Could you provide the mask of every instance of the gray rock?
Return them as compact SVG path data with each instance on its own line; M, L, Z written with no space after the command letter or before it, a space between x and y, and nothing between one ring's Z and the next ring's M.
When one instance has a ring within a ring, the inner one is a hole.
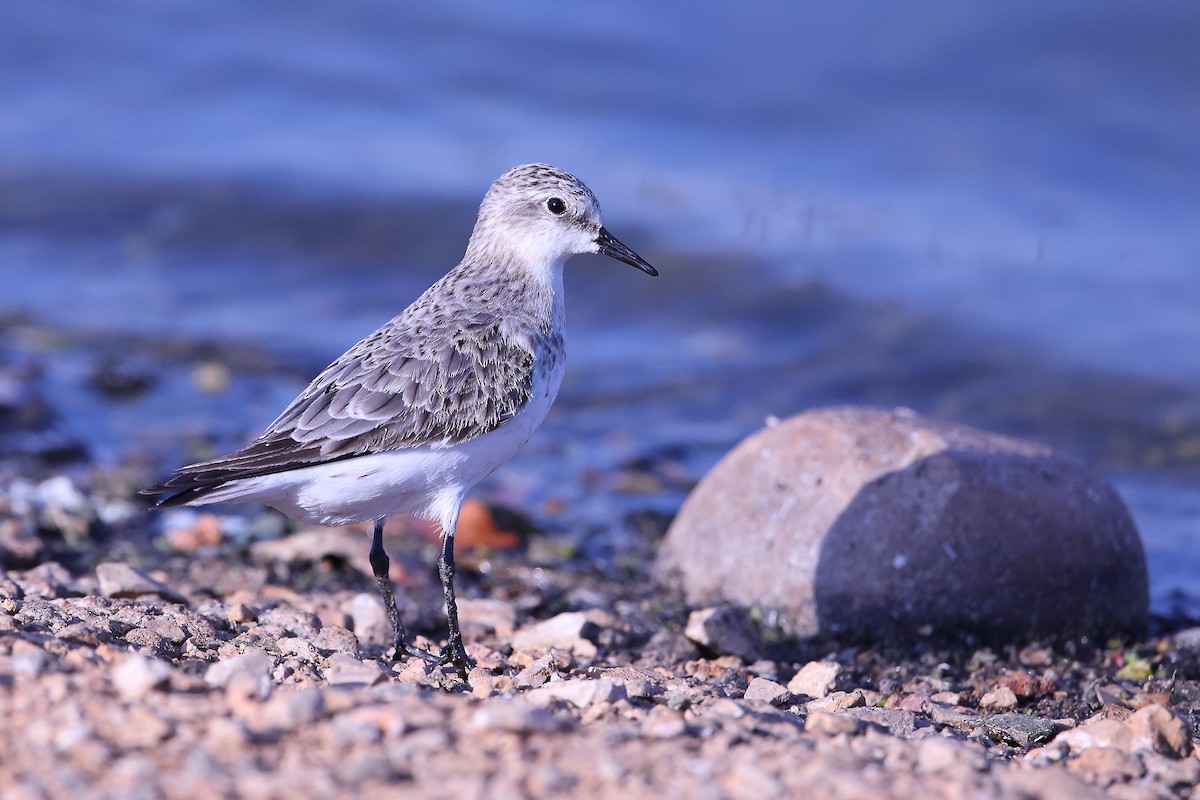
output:
M1062 724L1051 720L1014 713L1005 713L986 717L982 720L984 729L992 738L1023 749L1028 749L1047 742L1065 728Z
M352 656L357 656L359 651L359 641L352 631L339 625L325 625L311 640L313 646L324 652L346 653Z
M904 738L912 737L917 729L932 727L930 723L923 718L918 717L911 711L895 708L887 709L870 706L846 708L842 713L879 726L887 730L890 734Z
M174 669L166 662L137 653L132 653L121 660L111 671L110 678L114 688L124 700L139 700L154 690L165 688L168 684Z
M187 599L173 589L126 564L119 562L108 562L97 565L96 574L102 595L113 598L135 598L151 595L158 596L171 602L185 604Z
M365 662L347 653L335 653L329 657L325 675L327 682L332 686L358 686L369 687L381 682L386 678L376 662Z
M492 701L479 707L474 713L471 720L473 727L482 730L497 730L517 733L550 732L559 732L571 727L569 719L557 716L548 709L537 706L523 699L502 699Z
M841 666L837 662L829 661L815 661L805 664L787 684L788 691L795 695L806 695L813 698L822 698L828 695L833 689L837 678L841 672Z
M691 603L729 602L775 614L787 633L803 636L825 633L901 638L966 631L985 637L1100 635L1142 629L1149 604L1143 547L1128 511L1111 487L1078 461L1033 444L921 418L910 412L842 407L806 413L752 435L727 454L690 495L669 530L661 551L659 570L680 580Z
M275 664L275 659L269 654L262 650L249 650L245 652L217 662L209 666L205 674L205 680L210 686L219 687L224 687L232 680L235 675L246 675L256 679L262 679L270 682L270 676Z
M255 730L279 730L290 731L317 721L325 715L325 704L323 692L315 688L301 688L276 691L247 722Z
M738 656L748 663L760 659L762 645L758 630L741 608L726 605L694 611L690 614L685 630L686 636L697 644L713 652Z
M748 701L762 701L774 705L784 705L792 698L790 692L783 686L773 681L760 677L754 677L748 686L743 698Z
M562 700L582 709L600 703L607 703L626 698L624 685L609 679L603 678L596 680L568 680L552 682L530 691L526 694L526 698L536 705L546 705L555 700Z
M513 634L512 645L515 650L545 651L554 648L570 651L588 649L586 644L595 639L599 628L581 612L565 612L547 620L523 626ZM594 653L594 644L590 649Z

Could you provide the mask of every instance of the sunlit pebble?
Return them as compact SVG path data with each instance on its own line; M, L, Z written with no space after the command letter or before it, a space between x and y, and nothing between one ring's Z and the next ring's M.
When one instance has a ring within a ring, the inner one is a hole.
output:
M97 516L105 525L112 525L123 523L144 512L141 507L126 500L109 500L102 503L96 510Z
M38 485L36 496L39 503L45 507L69 511L80 511L86 508L86 500L83 494L70 478L61 475L47 479Z
M191 526L170 531L165 535L170 548L177 551L195 551L207 546L214 546L219 544L223 541L222 520L215 515L210 513L198 514Z
M228 389L231 379L231 373L228 367L220 362L212 361L206 361L198 364L193 368L191 375L192 382L201 391L212 394L222 393Z

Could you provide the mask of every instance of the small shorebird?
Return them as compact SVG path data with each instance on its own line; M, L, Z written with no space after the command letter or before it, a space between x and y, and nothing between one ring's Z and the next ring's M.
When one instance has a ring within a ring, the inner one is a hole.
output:
M486 191L463 260L401 313L335 360L248 446L229 455L182 468L142 493L158 496L158 506L195 505L228 501L261 501L298 520L329 526L375 520L369 558L394 632L395 658L408 654L437 664L452 663L464 680L473 665L463 646L454 591L454 535L463 497L478 482L515 455L542 422L559 389L565 361L562 265L576 253L602 253L656 276L658 271L602 227L598 202L590 190L574 176L547 164L526 164L507 171ZM440 523L442 543L438 566L445 599L449 636L440 656L415 647L409 641L395 604L382 537L387 516L406 513Z

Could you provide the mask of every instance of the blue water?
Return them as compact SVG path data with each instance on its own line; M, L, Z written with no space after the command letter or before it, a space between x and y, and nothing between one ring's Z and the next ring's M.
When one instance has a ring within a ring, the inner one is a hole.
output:
M1016 433L1031 433L1089 457L1118 478L1147 539L1158 598L1178 586L1199 594L1195 495L1200 456L1150 462L1070 429L1069 414L953 405L972 377L903 382L942 357L961 367L963 342L972 342L1013 387L1036 360L1030 392L1081 374L1103 374L1116 395L1124 385L1167 387L1183 399L1150 408L1135 400L1093 416L1109 427L1200 426L1200 239L1200 6L1192 2L840 3L809 7L792 3L439 4L121 0L103 3L39 0L0 4L0 311L22 309L47 325L90 335L188 336L261 345L316 369L396 311L460 256L479 196L501 170L532 159L560 164L582 177L602 199L608 226L664 272L657 282L597 258L574 261L568 278L572 365L561 406L514 473L538 485L537 459L571 450L563 438L586 442L571 463L609 465L639 451L603 437L615 425L639 443L697 442L696 470L769 414L841 400L899 403ZM202 422L215 406L187 400L186 380L134 404L100 413L80 383L85 363L54 371L69 421L111 459L133 438ZM214 426L230 440L254 432L299 385L298 378L233 387ZM781 300L817 284L831 300L803 306L803 319ZM943 332L892 350L886 345L932 319ZM844 344L865 331L873 345L862 352ZM1089 396L1078 394L1080 416L1090 419Z

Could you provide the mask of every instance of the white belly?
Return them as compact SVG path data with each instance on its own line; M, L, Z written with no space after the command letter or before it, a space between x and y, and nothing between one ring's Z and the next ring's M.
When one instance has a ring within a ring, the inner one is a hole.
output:
M543 421L560 387L562 372L561 360L556 370L535 383L534 394L519 413L490 432L460 444L423 446L355 457L315 466L235 481L205 496L200 504L227 501L256 501L271 505L296 520L326 525L339 525L370 520L396 513L423 517L446 524L456 517L459 504L468 490L511 458L528 440Z

